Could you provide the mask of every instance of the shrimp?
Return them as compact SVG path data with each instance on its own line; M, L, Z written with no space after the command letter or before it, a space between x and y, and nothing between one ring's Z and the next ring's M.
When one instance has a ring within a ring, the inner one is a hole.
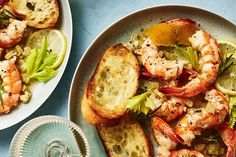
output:
M155 93L158 94L159 90L154 90L154 91L150 96L150 98L157 106L161 104L161 106L156 110L155 114L164 116L163 117L163 121L161 118L156 117L152 118L152 123L151 121L153 133L156 140L159 145L158 150L158 152L161 152L161 155L165 156L169 156L169 151L175 149L177 145L179 142L183 142L182 138L175 133L175 131L164 121L170 121L176 118L182 114L186 109L186 106L190 107L194 104L190 100L181 98L174 97L170 97L170 99L167 99L167 97L163 95L160 98L155 96Z
M150 74L156 77L159 77L165 80L172 80L177 78L181 73L185 63L184 61L180 61L174 60L175 61L170 60L166 60L161 53L158 52L158 48L157 47L151 40L152 39L147 38L144 42L141 49L142 57L142 61L144 66Z
M170 97L170 99L166 100L163 102L162 102L160 107L156 112L157 115L162 115L164 120L169 121L175 119L181 115L182 115L183 112L187 110L187 107L191 107L193 106L193 102L191 100L180 98L174 97ZM152 99L152 100L155 104L157 101Z
M207 90L205 98L208 102L205 108L191 109L188 112L179 122L176 128L176 132L181 136L187 145L191 145L192 140L195 138L195 134L196 134L207 128L211 128L223 122L225 118L228 113L228 101L227 97L215 89L213 89L208 91Z
M159 145L158 149L157 147L158 153L159 153L157 157L189 157L187 156L194 157L192 156L199 157L204 157L204 155L197 151L189 150L186 149L175 151L174 150L176 147L178 143L182 143L184 142L182 138L164 121L161 118L155 117L152 120L152 125L154 136Z
M235 157L236 155L236 130L233 129L228 127L226 124L222 132L221 133L221 137L224 142L228 148L227 152L226 157Z
M10 60L5 60L0 62L0 74L2 81L2 88L0 92L1 92L1 98L0 113L5 113L9 112L12 107L17 105L22 87L22 81L21 76L14 62L16 62L12 59Z
M26 27L27 22L25 21L13 20L8 26L7 28L0 30L0 47L3 48L11 47L12 46L19 42L22 38L24 31Z
M217 77L219 65L220 63L220 49L218 44L217 41L204 31L203 30L199 30L194 34L193 35L189 40L192 45L192 47L200 51L202 56L199 61L199 72L196 76L195 78L194 78L185 85L181 87L164 87L160 88L160 91L166 94L174 96L183 97L191 97L197 95L202 92L206 91L211 84L214 83Z
M170 155L169 151L172 150L174 150L179 142L182 143L184 142L182 138L177 134L176 133L165 121L158 117L154 117L153 119L152 117L152 121L151 123L154 136L159 146L158 148L158 152L159 152L164 156L168 156Z
M201 153L197 151L192 150L182 149L183 150L172 151L169 157L203 157L205 156Z

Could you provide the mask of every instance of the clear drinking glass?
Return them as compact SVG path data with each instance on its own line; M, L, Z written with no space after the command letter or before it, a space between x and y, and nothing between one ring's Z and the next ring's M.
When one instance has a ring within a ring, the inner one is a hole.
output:
M31 156L38 157L88 157L90 153L87 140L79 127L73 123L63 118L55 116L44 116L33 119L20 128L15 135L11 143L10 148L9 156L12 157L33 157Z

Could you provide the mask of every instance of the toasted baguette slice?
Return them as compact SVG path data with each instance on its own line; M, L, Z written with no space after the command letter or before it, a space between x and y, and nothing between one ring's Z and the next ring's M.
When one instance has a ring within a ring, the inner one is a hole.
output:
M85 121L90 124L92 125L99 126L113 126L119 123L119 119L108 119L101 117L98 115L90 108L89 101L87 100L86 91L85 92L81 102L81 107L82 115Z
M11 1L10 5L12 10L15 14L20 16L22 18L24 14L25 16L25 20L27 20L28 21L28 25L37 28L44 28L53 27L56 23L58 19L59 15L59 9L57 0L11 0Z
M135 157L133 156L140 157L152 157L153 154L152 147L150 140L146 134L145 133L142 127L136 122L129 122L125 120L118 125L113 127L96 127L98 133L107 153L109 157Z
M124 104L127 100L129 98L135 94L138 87L139 69L138 61L134 55L125 47L121 44L119 44L106 50L103 56L98 64L95 72L92 77L88 83L87 90L87 95L88 99L92 102L90 106L96 113L102 117L110 119L119 117L125 114L126 108Z

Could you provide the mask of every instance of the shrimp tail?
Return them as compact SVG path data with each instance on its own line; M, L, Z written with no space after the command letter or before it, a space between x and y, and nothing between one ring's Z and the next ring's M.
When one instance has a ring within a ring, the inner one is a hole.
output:
M0 0L0 9L4 7L7 3L9 3L10 0Z
M235 157L236 151L236 147L228 147L228 148L227 152L226 157Z
M159 78L155 76L148 72L146 68L143 66L140 68L140 72L141 76L139 76L145 79L146 78L155 78L153 79Z
M167 95L171 95L176 96L181 95L182 91L183 93L183 88L173 87L162 87L158 90L161 92Z
M221 135L222 139L228 148L227 152L226 157L235 157L236 151L236 130L233 129L229 127L225 124L222 124L221 128L219 128L224 130L221 130Z
M169 138L170 139L174 142L177 143L182 143L183 145L184 141L169 125L165 122L165 121L158 117L154 117L152 120L152 124L155 124L151 126L154 128L152 129L155 129L162 130Z

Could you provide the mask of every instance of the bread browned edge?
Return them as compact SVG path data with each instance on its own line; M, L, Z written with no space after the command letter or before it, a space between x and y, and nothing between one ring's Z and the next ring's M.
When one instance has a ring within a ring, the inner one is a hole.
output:
M90 107L89 102L87 99L86 93L86 89L85 89L83 97L81 101L81 109L82 115L85 121L91 125L98 126L114 126L118 124L119 122L119 118L115 119L108 119L101 117L94 112Z
M148 145L149 150L148 150L149 152L147 157L153 157L154 153L152 144L151 140L145 131L141 126L139 123L140 122L136 122L140 125L141 130L142 128L143 135L144 135L146 140L146 144ZM103 127L101 126L96 126L96 130L99 136L100 140L103 145L105 151L108 156L108 157L112 157L109 150L107 148L105 142L102 138L98 129L99 127ZM131 123L132 119L131 121L127 115L125 115L120 121L119 124L120 122L121 124L122 120L130 121Z
M97 72L99 68L100 63L102 60L106 52L112 50L112 49L114 50L124 48L128 50L126 51L130 51L124 46L122 46L124 45L120 43L116 45L107 49L102 56L100 60L97 64L95 71L92 76L87 85L87 97L90 97L92 93L92 89L94 85L94 80ZM119 117L124 115L126 113L126 109L125 107L118 112L113 111L115 112L112 114L108 114L100 112L99 111L100 108L96 104L92 104L91 107L91 109L95 112L100 116L104 118L110 119L115 118L119 118ZM137 68L135 70L137 71L138 75L139 78L139 70L140 72L138 61L137 62ZM136 90L138 88L138 84L136 88L135 86ZM136 91L132 94L134 95L136 92Z
M45 23L44 24L40 24L29 21L27 23L27 25L32 26L30 27L41 28L50 28L55 26L59 18L60 11L59 7L58 0L54 0L56 8L56 11L54 16L49 19L51 20L49 20ZM26 15L16 10L14 6L15 6L14 2L9 1L11 2L9 3L12 11L17 17L23 20L28 20L28 18L27 13Z

